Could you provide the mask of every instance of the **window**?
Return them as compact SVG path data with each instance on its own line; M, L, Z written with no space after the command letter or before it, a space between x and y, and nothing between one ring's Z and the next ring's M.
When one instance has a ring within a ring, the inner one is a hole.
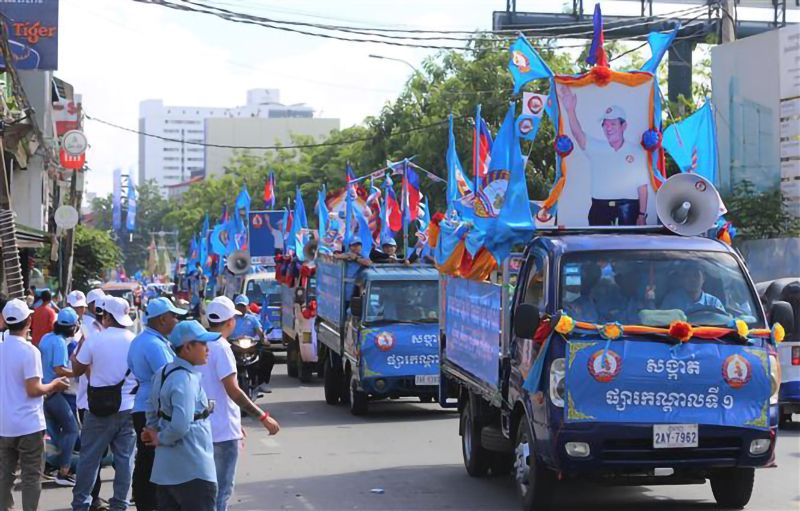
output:
M543 313L546 305L545 297L547 265L547 256L538 251L533 253L534 261L534 265L530 270L524 296L524 303L535 305Z
M438 281L374 281L369 284L369 295L366 301L366 322L436 322L438 315Z
M180 157L166 157L162 159L165 161L180 161Z
M204 150L204 148L200 147L190 147L186 149L186 152L203 152Z
M728 253L695 251L597 251L566 254L562 259L560 290L560 307L577 320L599 323L618 321L622 323L665 327L675 320L687 321L695 325L714 326L727 326L735 319L742 319L751 327L763 327L764 323L756 300L735 258Z
M165 128L164 133L169 134L176 134L180 132L180 130L174 129L166 129Z
M163 169L166 170L180 170L180 167L176 166L164 166Z
M180 151L180 148L174 147L164 147L163 150L165 152L175 152Z
M204 158L199 158L190 157L186 158L186 161L191 161L200 162L204 161Z

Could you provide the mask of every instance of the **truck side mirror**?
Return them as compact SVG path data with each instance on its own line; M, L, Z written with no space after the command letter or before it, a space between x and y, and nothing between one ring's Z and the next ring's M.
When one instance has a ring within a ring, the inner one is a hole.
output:
M791 305L784 301L774 301L771 306L769 311L770 321L771 324L780 323L783 327L788 337L793 334L795 329L794 318L794 312Z
M514 333L518 338L532 339L539 325L540 317L539 309L534 304L522 303L517 306L514 316Z
M352 317L360 318L362 315L362 311L363 305L361 296L353 296L350 301L350 308Z

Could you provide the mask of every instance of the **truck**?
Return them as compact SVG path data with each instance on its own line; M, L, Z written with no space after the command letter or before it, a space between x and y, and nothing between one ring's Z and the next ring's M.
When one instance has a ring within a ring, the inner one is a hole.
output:
M316 326L320 349L319 356L324 365L324 393L327 404L346 403L354 416L367 414L370 399L416 397L422 402L433 402L438 392L439 376L438 319L438 272L428 265L380 264L364 267L357 263L324 256L317 260L317 277L318 317Z
M262 308L266 304L268 309L265 314L262 310L262 315L267 314L273 328L271 331L265 333L271 351L278 352L286 351L286 345L283 341L281 318L281 299L280 290L274 271L260 271L244 275L240 294L247 296L251 304L255 304Z
M772 466L777 429L780 376L774 337L744 263L736 251L718 240L649 233L572 231L535 232L520 258L510 257L489 281L472 281L448 275L440 277L440 399L457 398L463 462L470 477L513 474L516 490L524 510L558 508L553 496L560 480L575 479L618 485L701 484L710 481L714 497L722 507L741 508L748 503L754 484L754 468ZM770 322L783 324L788 336L794 327L791 305L777 300L770 305Z
M281 325L284 344L287 346L287 371L289 376L299 378L301 382L306 383L310 382L315 371L321 374L317 355L315 326L317 302L316 297L316 266L314 261L301 263L299 274L288 278L280 279L281 299Z

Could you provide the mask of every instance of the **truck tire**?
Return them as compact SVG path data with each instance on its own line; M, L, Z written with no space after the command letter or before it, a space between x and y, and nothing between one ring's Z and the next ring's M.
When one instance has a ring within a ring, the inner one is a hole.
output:
M530 433L530 428L527 418L524 414L519 420L516 431L516 439L514 453L514 474L517 491L524 511L538 511L549 509L553 497L556 481L554 474L544 466L533 450L534 443Z
M289 340L287 346L286 365L287 363L287 373L289 377L294 378L298 377L297 361L300 357L298 348L294 340Z
M482 448L480 444L481 432L481 427L473 413L472 408L473 408L469 398L461 412L460 426L462 441L462 453L464 464L468 474L473 477L480 477L485 476L489 468L490 456L491 453Z
M711 475L710 480L712 492L719 507L723 509L741 509L745 507L751 498L754 482L754 468L730 468L717 471Z
M341 398L341 389L342 385L341 380L341 368L335 360L335 355L329 353L326 358L324 374L324 391L326 403L330 405L337 405Z
M297 369L299 377L301 383L309 383L312 381L313 373L313 364L308 363L304 363L300 357L298 357Z
M351 414L355 416L361 416L366 414L368 410L368 393L358 390L358 383L354 375L350 378L349 388L350 392L349 397L349 406Z

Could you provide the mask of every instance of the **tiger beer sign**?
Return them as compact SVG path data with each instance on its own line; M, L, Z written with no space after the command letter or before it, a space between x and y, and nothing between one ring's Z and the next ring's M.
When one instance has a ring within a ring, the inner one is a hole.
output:
M14 60L13 64L17 69L30 70L56 70L58 66L58 0L0 0L0 11L3 15L0 22L6 23L9 36L9 46ZM0 55L0 66L5 67L5 62Z

